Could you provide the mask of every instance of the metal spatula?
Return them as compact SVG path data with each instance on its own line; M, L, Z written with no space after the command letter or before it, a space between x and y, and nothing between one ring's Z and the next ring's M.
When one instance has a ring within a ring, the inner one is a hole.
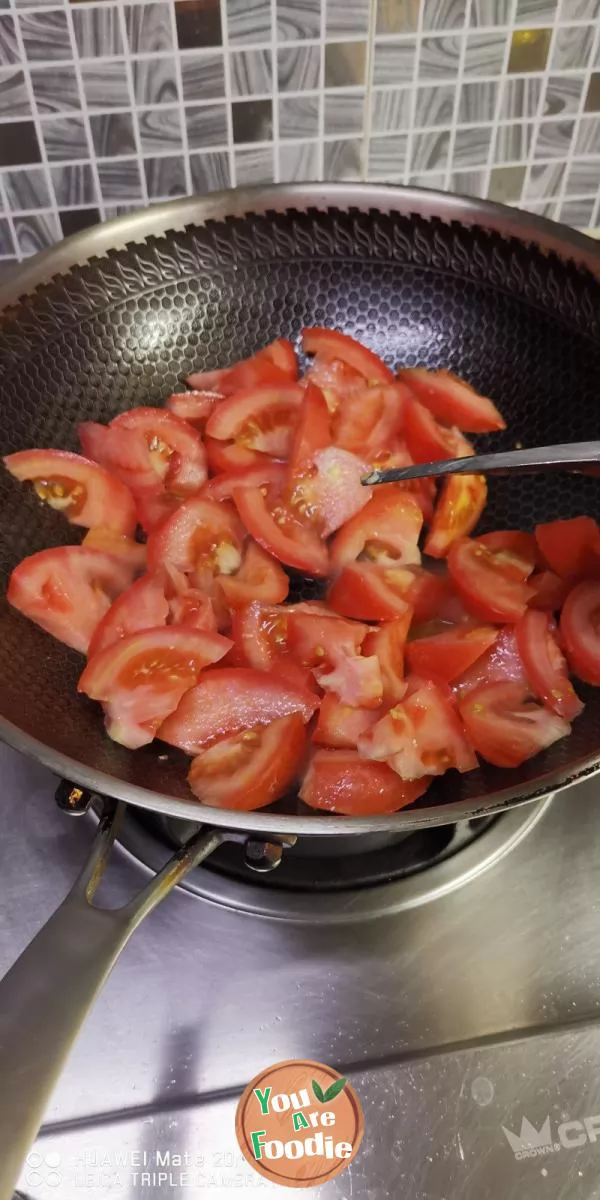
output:
M589 441L479 455L419 464L407 467L375 469L360 480L365 486L430 477L460 474L483 474L502 475L535 473L560 470L593 475L600 474L600 441Z

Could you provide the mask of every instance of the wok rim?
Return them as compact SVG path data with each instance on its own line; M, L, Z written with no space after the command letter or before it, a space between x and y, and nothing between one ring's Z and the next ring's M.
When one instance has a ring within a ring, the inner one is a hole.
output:
M585 235L547 219L486 200L425 189L385 185L332 183L285 185L228 190L201 197L186 197L128 214L76 234L37 255L11 273L0 286L0 310L45 284L114 250L213 220L289 211L328 210L409 214L488 229L571 261L600 278L600 246ZM0 715L0 738L12 748L38 761L61 777L99 793L151 811L212 826L267 834L360 835L369 832L400 832L486 816L534 801L600 772L600 750L574 766L539 776L526 788L508 786L479 802L471 800L366 817L325 814L290 815L263 811L244 812L216 809L191 799L178 799L132 784L81 763L43 743Z

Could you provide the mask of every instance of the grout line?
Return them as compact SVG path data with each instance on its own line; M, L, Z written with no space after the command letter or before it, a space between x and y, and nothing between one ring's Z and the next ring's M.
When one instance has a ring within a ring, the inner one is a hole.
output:
M277 62L277 9L276 0L270 0L271 24L271 61L272 65L271 100L273 151L273 181L276 183L280 182L279 126L279 114L278 95L279 97ZM324 6L325 0L320 0L321 10Z
M495 154L498 128L506 123L512 125L521 122L510 121L504 122L500 120L499 116L504 97L508 75L508 65L511 48L511 38L507 36L505 45L503 61L498 83L494 119L494 129L490 141L487 164L485 170L484 181L482 190L484 199L489 196L492 172L497 163ZM511 12L514 24L516 14L516 0ZM516 75L511 75L510 79L521 78ZM502 166L508 165L502 162Z
M173 52L172 56L175 68L175 78L179 101L178 105L181 128L181 138L185 178L186 195L192 195L192 186L189 144L184 104L181 62L179 57L178 38L174 0L170 0L169 5L173 43Z
M320 0L319 13L319 39L317 44L319 48L319 91L318 114L318 143L317 176L319 180L324 180L325 174L325 101L324 93L325 89L325 47L326 25L326 0Z
M365 69L366 86L363 113L363 130L360 147L360 179L364 182L367 177L368 171L369 151L372 129L373 97L373 83L378 0L369 0L369 11L367 35L367 51Z
M466 0L464 22L461 35L458 70L456 77L455 91L448 149L448 160L447 167L444 173L444 191L450 191L452 176L455 172L468 169L477 170L477 167L469 168L458 166L454 161L454 153L461 93L465 72L465 66L467 42L467 31L470 27L471 0ZM490 146L493 138L490 135Z
M536 146L541 122L544 117L544 106L547 87L551 72L551 63L557 38L558 25L556 20L552 27L551 35L546 64L540 79L540 94L532 131L531 146L526 161L526 169L521 196L526 196L530 186L533 167L540 165L540 160L535 157Z
M415 37L415 53L412 80L410 85L410 98L409 103L410 107L409 124L407 132L407 139L406 160L403 173L403 182L408 184L412 173L412 163L415 132L415 122L417 107L417 99L419 80L419 73L423 35L423 5L420 3L417 18L417 27ZM384 131L383 137L388 132Z
M231 187L235 187L237 182L236 177L235 147L233 137L231 66L227 10L226 0L219 0L220 8L223 52L224 56L224 99L226 110L227 138L227 144L225 148L228 152Z
M97 198L97 204L93 207L98 207L101 220L104 220L104 204L101 191L98 168L94 148L86 96L84 89L81 67L77 54L77 44L75 36L73 17L71 8L69 6L66 10L66 18L73 51L73 65L80 94L81 114L85 131L90 161L90 167L94 182Z
M124 57L126 74L130 99L130 108L135 148L135 155L137 159L143 205L147 205L149 201L143 159L143 151L139 124L134 82L133 69L127 33L123 3L121 1L117 6L118 16L122 42L124 49Z
M32 85L28 60L25 51L25 46L20 23L15 12L13 22L16 41L21 62L20 63L31 109L31 119L34 125L40 153L40 158L52 207L58 233L60 241L62 233L49 162ZM20 261L23 256L19 246L15 239L15 248ZM27 169L26 165L20 165L19 169Z
M6 192L3 178L0 175L0 200L2 204L3 214L8 223L10 229L13 246L13 254L20 255L20 249L17 237L13 216L9 209L8 196Z
M584 80L570 143L567 155L563 176L562 185L557 201L557 219L561 219L562 208L565 200L568 176L575 157L575 149L582 121L586 99L591 77L595 69L594 65L598 49L600 45L600 21L597 21L588 64L585 70ZM595 214L593 210L591 219L592 221Z

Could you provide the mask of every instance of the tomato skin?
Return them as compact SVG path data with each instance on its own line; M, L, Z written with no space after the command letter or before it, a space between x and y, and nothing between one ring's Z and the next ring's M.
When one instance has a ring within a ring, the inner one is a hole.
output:
M159 627L166 624L169 612L169 606L165 593L164 580L158 575L150 575L146 574L135 582L115 600L95 629L88 648L88 656L92 657L99 652L120 639L143 629Z
M246 811L251 811L267 806L282 796L300 775L306 751L307 736L304 723L300 714L292 713L256 730L247 731L215 743L193 759L188 778L190 788L203 803L215 807Z
M128 564L111 555L81 546L71 546L44 550L22 560L12 572L7 591L8 602L40 627L67 645L85 654L97 624L108 610L112 601L131 584L134 572Z
M482 620L501 623L518 621L523 615L528 602L534 594L533 589L524 581L522 562L517 567L513 561L507 561L504 551L494 552L477 539L460 538L451 548L448 558L448 568L453 585L469 612Z
M286 467L284 463L277 462L264 455L259 455L260 461L242 469L232 470L216 474L202 488L201 495L214 501L232 500L235 488L246 488L267 487L270 495L279 496L283 488L286 478Z
M316 355L325 360L339 360L355 370L370 382L392 383L394 379L393 373L376 354L350 336L341 332L321 327L310 327L302 330L302 343L305 354Z
M409 680L406 696L361 737L358 744L359 751L364 757L385 762L405 780L410 781L432 775L440 775L453 766L462 773L475 769L477 762L453 705L450 692L434 682L413 678Z
M92 422L84 422L78 429L80 441L87 456L102 464L130 488L136 498L166 491L177 496L184 496L197 490L205 481L207 473L205 451L198 433L188 424L167 410L148 407L141 407L119 415L107 426Z
M583 711L584 706L576 694L568 677L567 664L557 642L555 622L546 613L528 610L515 626L516 640L529 682L534 693L545 705L569 722Z
M409 643L406 649L407 664L412 673L423 678L437 678L449 683L465 673L495 642L498 636L498 628L491 626L461 625L433 636L416 639Z
M318 706L318 698L311 692L288 684L269 674L247 668L222 668L204 673L201 683L187 692L181 701L178 708L159 730L159 737L192 755L199 754L205 747L221 738L231 736L296 712L307 722Z
M233 491L233 497L240 517L249 534L270 554L281 562L304 573L318 577L326 577L329 572L329 558L327 548L314 530L294 519L293 513L280 508L282 523L278 522L271 511L267 499L260 488L237 487Z
M304 391L304 397L300 408L290 451L288 469L288 480L291 487L298 478L313 469L315 454L331 444L330 416L326 401L321 390L313 384L308 383Z
M339 749L356 749L359 737L379 719L378 709L370 709L352 706L344 703L333 693L326 693L321 700L317 724L311 739L317 744Z
M218 574L221 560L227 558L227 566L237 569L241 562L241 547L243 532L235 511L230 505L199 497L194 497L179 506L175 512L150 533L147 544L148 569L155 572L168 563L185 574L197 576L200 584L206 582L205 575L212 577Z
M467 671L452 683L452 690L455 696L461 699L480 685L495 682L506 682L517 683L526 688L528 681L512 625L498 631L496 640L489 650L479 657Z
M556 612L561 609L570 589L569 582L562 579L551 571L539 571L530 576L529 583L535 594L529 601L529 607L543 611Z
M279 458L287 458L293 439L293 426L305 392L298 384L288 384L283 386L251 388L236 392L216 405L207 421L206 432L209 437L223 441L236 441L244 447Z
M506 556L506 561L525 581L540 563L540 557L535 535L517 530L511 531L496 531L478 535L477 540L494 553Z
M408 394L404 409L404 435L410 455L415 463L424 463L454 457L466 457L474 454L474 449L456 427L448 428L440 424L426 407L417 400L408 388Z
M265 347L249 358L242 360L230 367L206 372L193 372L186 381L191 388L201 390L216 390L227 396L243 388L282 383L297 378L297 363L293 347L283 339L278 339L273 343Z
M366 387L362 390L355 390L340 404L334 423L335 432L333 440L337 446L369 460L390 446L402 427L405 398L409 391L400 382L386 385Z
M484 509L487 499L487 485L484 475L454 475L444 480L424 547L424 552L434 558L442 558L447 556L453 544L459 539L468 535L476 525Z
M90 549L95 549L114 556L125 563L135 573L140 573L145 569L147 558L147 550L145 545L133 540L127 536L117 533L112 529L97 527L88 531L82 541L82 545Z
M289 589L289 578L277 561L268 554L250 538L244 548L241 565L237 573L230 575L223 574L218 577L217 586L223 596L226 605L231 609L243 607L254 601L275 605L281 603L286 599Z
M569 594L563 606L560 618L560 631L565 651L571 670L579 679L596 686L600 685L600 637L598 633L598 619L600 612L600 582L586 581L576 585Z
M398 377L408 385L421 403L426 406L437 419L449 425L456 425L461 430L474 433L500 430L507 427L498 410L490 399L479 394L466 382L448 370L431 370L421 367L401 370Z
M44 498L36 488L38 495L52 507L59 508L70 523L91 529L101 527L110 529L117 533L132 536L137 524L135 503L130 491L119 479L93 461L76 454L57 450L34 449L17 452L4 457L2 461L12 476L21 482L31 482L44 486L48 495ZM51 493L59 488L62 495ZM73 493L73 489L79 489L79 495ZM53 490L52 480L58 481Z
M366 553L370 561L389 567L401 567L420 563L421 557L418 547L418 540L423 522L423 514L418 505L403 493L385 492L382 496L376 488L375 493L362 510L347 522L334 539L331 548L331 561L333 569L337 571L358 559L361 554Z
M369 632L365 637L362 648L364 654L368 656L376 656L379 661L383 688L382 702L384 706L392 704L403 698L406 690L404 679L404 658L406 641L412 617L410 608L405 615L383 623L376 629Z
M459 711L470 738L478 754L487 761L499 767L516 767L569 733L571 728L563 718L528 699L528 686L517 683L492 682L474 689L459 704Z
M211 438L205 434L204 442L209 470L213 474L238 472L260 464L263 460L272 461L270 457L259 452L233 442L224 442ZM210 481L204 486L209 486Z
M393 812L413 803L428 789L430 779L422 779L408 783L404 781L384 763L366 761L354 750L318 749L313 756L299 793L301 800L310 807L318 810L356 816L364 816Z
M535 533L536 540L544 560L551 570L564 579L575 580L583 576L591 576L597 579L600 574L600 530L596 521L587 515L565 520L559 520L536 526Z
M386 581L386 577L392 573L385 568L369 562L354 562L345 567L330 587L327 598L328 603L333 610L342 616L363 621L383 621L405 616L409 611L412 615L412 608L402 596Z

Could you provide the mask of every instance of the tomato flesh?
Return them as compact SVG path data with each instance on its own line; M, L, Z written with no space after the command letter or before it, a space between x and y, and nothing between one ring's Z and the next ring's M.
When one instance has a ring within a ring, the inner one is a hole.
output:
M233 574L239 570L242 560L243 531L234 509L230 505L199 497L195 497L180 505L178 509L150 534L147 545L149 571L155 571L168 564L193 577L199 586L210 585L217 575Z
M529 682L535 695L550 709L571 722L584 708L568 677L567 663L557 641L555 623L547 613L528 610L515 627L516 640Z
M405 698L397 704L362 736L358 744L359 752L368 758L387 763L405 782L443 773L453 767L464 773L477 768L477 762L452 703L439 686L430 681L413 680Z
M411 672L423 678L436 678L448 683L465 673L495 642L498 636L498 628L491 626L479 626L461 625L432 636L417 639L410 642L406 650L406 659Z
M340 749L356 749L359 737L379 719L378 710L352 706L343 702L334 694L330 692L324 695L321 701L317 724L311 739L317 744Z
M393 373L376 354L350 336L341 332L321 327L304 328L301 335L304 352L309 355L316 355L325 360L338 360L346 364L370 382L393 383Z
M17 452L4 457L3 462L11 474L20 482L31 482L39 499L64 515L70 523L90 529L104 527L125 535L133 535L137 523L135 503L130 491L120 480L93 461L72 453L55 450L36 449Z
M425 368L412 368L402 370L399 374L400 379L408 385L422 404L426 406L437 419L467 432L484 432L504 429L506 425L499 411L490 399L479 394L466 382L448 370L429 370Z
M254 539L270 554L281 562L309 575L325 577L329 570L329 558L327 548L316 531L307 524L297 519L289 507L282 503L277 503L271 507L261 488L238 488L233 490L233 497L243 524Z
M475 750L487 761L499 767L516 767L570 733L570 726L562 717L528 699L528 685L508 682L493 682L474 689L458 704L461 717Z
M406 641L412 617L410 608L404 615L383 623L376 629L368 633L362 645L363 655L374 656L379 660L383 690L382 701L383 705L390 705L403 698L406 688L404 677L404 658Z
M385 567L402 567L420 563L421 557L418 542L423 522L423 512L414 501L402 493L387 492L380 496L377 490L360 513L347 522L334 540L331 549L332 568L337 571L361 558Z
M354 750L319 749L315 752L299 793L301 799L310 807L318 810L355 816L364 816L394 812L413 803L426 791L429 781L425 779L409 782L404 781L384 763L366 761Z
M293 441L293 425L304 396L303 389L298 385L289 384L284 386L256 388L237 392L217 405L207 420L206 431L212 439L233 441L245 448L267 454L277 458L287 458Z
M500 623L517 621L523 616L528 602L536 594L526 582L528 567L503 550L495 551L491 550L479 540L462 538L451 547L448 559L448 569L453 585L469 612L483 620Z
M281 603L286 599L289 589L289 578L277 561L263 550L257 543L250 538L244 548L240 569L234 575L219 574L217 585L229 609L236 609L247 605L253 601L274 605Z
M567 658L572 671L580 679L596 686L600 685L600 582L588 581L577 584L566 598L560 617L560 630Z
M567 520L560 520L536 526L535 537L543 558L552 571L564 579L574 580L587 575L597 578L600 573L600 530L596 521L592 517L582 516Z
M264 807L281 797L300 775L306 748L306 729L302 718L297 712L275 720L270 724L247 729L242 732L214 743L193 759L188 776L191 790L203 803L214 807L247 811Z
M290 486L300 477L312 471L316 453L330 445L331 439L330 416L326 401L320 388L309 383L304 392L304 397L301 405L289 455L288 478Z
M202 442L197 432L189 425L167 410L148 407L140 407L118 415L107 427L90 421L79 426L80 441L87 455L117 475L136 496L163 491L182 497L195 491L203 484L207 476L206 457Z
M327 597L330 607L342 616L363 621L373 621L388 620L404 616L413 610L405 598L394 586L394 576L399 569L395 568L387 569L372 562L354 562L345 567L330 588Z
M474 529L484 509L487 498L487 484L483 475L454 475L444 479L424 548L425 553L435 558L442 558L447 556L452 546L457 540L466 536Z
M177 416L200 430L204 430L208 418L215 407L223 397L219 391L213 390L193 390L183 393L173 393L166 401L167 408Z

